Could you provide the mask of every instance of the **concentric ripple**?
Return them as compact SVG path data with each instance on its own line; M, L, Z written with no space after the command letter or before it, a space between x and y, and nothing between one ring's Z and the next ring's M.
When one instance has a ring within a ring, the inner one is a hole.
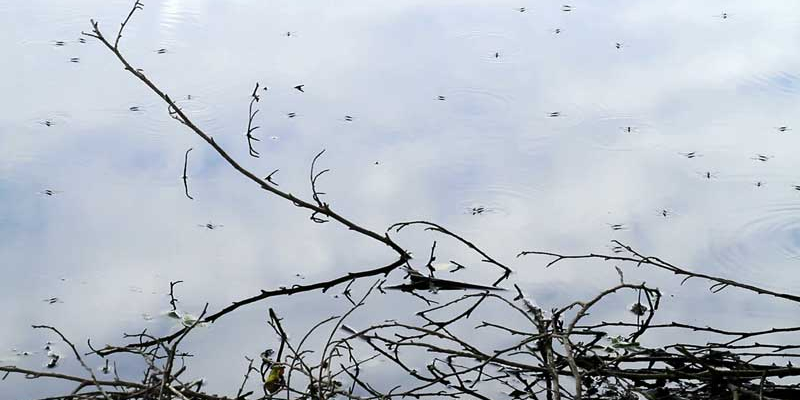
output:
M453 112L452 116L458 119L480 120L484 122L502 118L508 114L511 109L512 98L508 96L487 89L479 88L466 87L464 88L457 88L446 91L444 95L447 104Z
M457 203L456 212L462 215L478 218L482 217L493 218L500 217L507 221L522 221L530 213L530 209L533 199L544 189L530 186L493 184L485 187L468 189L461 193L462 199Z
M459 50L470 59L478 59L488 63L501 64L512 64L516 63L523 53L518 41L514 36L508 35L501 32L492 32L472 31L457 36L457 42L460 46Z
M593 145L604 150L623 151L652 147L654 139L653 134L655 130L652 125L642 118L634 116L619 115L621 116L609 116L591 120L587 120L582 124L577 127L583 131L579 133L581 139L588 141Z
M739 213L731 213L730 224L724 224L712 230L709 250L713 258L724 271L733 275L742 273L751 274L758 274L763 267L780 268L800 263L800 202L772 205L760 210L743 210ZM737 215L747 215L747 219L736 218Z

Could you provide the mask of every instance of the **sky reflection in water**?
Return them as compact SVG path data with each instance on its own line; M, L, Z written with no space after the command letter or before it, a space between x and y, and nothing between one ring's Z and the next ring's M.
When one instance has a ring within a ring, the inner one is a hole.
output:
M124 51L191 114L195 121L249 167L266 174L279 167L275 181L295 194L308 195L307 173L312 156L326 147L322 165L333 170L321 183L335 209L376 231L403 219L430 219L463 234L517 270L513 278L546 308L589 295L618 279L609 264L573 263L545 270L543 258L514 258L520 250L537 249L577 253L614 251L609 240L617 239L681 265L785 291L799 288L800 234L799 148L800 58L794 50L800 27L794 2L771 2L768 8L752 2L575 2L567 13L556 3L531 6L522 14L518 2L402 2L338 5L326 2L225 2L173 0L147 3L123 39ZM92 17L108 30L115 28L130 1L86 1L67 6L50 2L9 2L0 6L0 32L5 37L0 124L0 256L2 260L0 360L12 356L10 349L39 352L15 363L40 368L45 335L30 333L30 323L55 324L77 342L119 343L122 331L166 332L174 326L159 314L167 309L168 281L180 279L181 307L196 314L207 300L213 309L262 289L329 278L342 272L386 263L389 253L335 226L309 223L307 214L264 194L236 175L212 152L167 115L165 107L94 41L78 41ZM661 318L761 326L784 326L790 309L767 300L725 292L711 298L701 283L679 287L665 274L630 269L631 280L657 281L671 296ZM255 306L212 327L214 335L199 334L190 345L205 356L191 362L223 389L240 376L244 358L265 348L265 306ZM330 293L273 301L269 306L296 319L295 330L348 307ZM256 80L265 86L258 117L261 159L248 158L245 132L248 97ZM442 243L443 257L474 262L461 277L490 283L497 275L452 243ZM411 312L423 305L391 295L377 297L359 325L381 320L388 306ZM416 254L427 254L432 236L416 232L398 236ZM194 201L185 199L181 179L184 151L190 147L189 182ZM3 384L3 389L39 395L43 387ZM198 226L208 223L225 225L212 231ZM237 368L214 369L222 362Z

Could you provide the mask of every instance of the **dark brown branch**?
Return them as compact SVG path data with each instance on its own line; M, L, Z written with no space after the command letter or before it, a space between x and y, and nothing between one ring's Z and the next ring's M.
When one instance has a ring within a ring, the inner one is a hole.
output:
M170 300L169 302L172 309L172 311L176 311L177 309L176 305L178 301L174 295L174 287L179 284L184 282L181 280L177 280L179 281L169 282L170 289L169 294Z
M138 10L142 10L144 6L140 0L136 0L134 5L125 19L121 24L116 38L114 42L113 48L117 51L119 42L122 36L122 34L127 24L130 20L134 13Z
M614 261L631 262L637 265L648 265L671 272L676 275L685 277L684 282L692 278L698 278L714 282L712 289L717 288L721 285L735 287L759 294L780 298L794 302L800 302L800 296L784 293L777 292L752 285L741 283L728 279L701 273L694 272L678 267L663 260L657 257L650 257L644 256L634 250L629 246L615 240L613 242L622 247L633 256L619 256L599 254L592 253L584 255L565 255L551 252L533 251L524 251L518 254L518 257L529 255L543 255L555 258L547 263L546 267L550 267L560 261L570 259L600 259L606 261Z
M330 280L308 285L297 285L290 288L284 288L270 291L262 290L261 294L235 302L219 311L206 317L203 322L211 323L243 306L250 304L272 297L289 295L317 290L321 290L324 292L331 288L355 279L379 275L386 275L406 262L403 260L399 260L382 267L369 270L364 270L347 274ZM124 347L106 347L97 353L104 356L111 354L125 351L132 348L148 347L163 342L170 342L182 334L187 328L183 328L169 335L153 340L130 344Z
M257 103L260 99L258 93L259 83L257 82L253 91L251 95L251 100L249 106L249 110L248 123L247 127L246 136L248 144L249 153L252 157L259 158L259 152L254 149L253 144L254 141L261 141L251 134L260 127L258 126L253 126L253 121L256 115L260 111L257 109L253 110L254 103Z
M33 325L32 327L35 329L46 329L52 331L58 335L71 349L77 360L84 369L89 373L91 378L91 382L99 391L102 395L105 400L110 400L107 394L99 383L91 367L88 366L83 360L80 354L74 344L70 341L57 329L51 326L43 325Z
M348 219L333 211L328 204L320 202L318 191L314 188L314 200L316 204L310 203L296 197L290 193L280 190L266 180L260 178L233 159L212 137L208 135L191 120L175 103L169 96L160 89L140 70L133 67L114 44L113 46L105 37L96 21L92 20L92 33L84 35L95 38L110 50L128 71L143 83L172 109L177 117L191 130L214 149L229 165L243 176L256 184L262 189L288 201L298 207L307 209L312 211L312 217L318 214L338 222L350 230L374 240L392 249L398 256L398 260L384 267L348 274L344 277L312 285L296 287L288 290L268 291L262 291L261 295L255 296L236 302L231 306L207 317L208 322L212 322L243 305L252 303L271 296L289 294L318 289L326 289L357 277L361 277L385 274L405 263L410 257L406 251L386 235L382 235L352 222ZM138 1L122 26L126 25L134 11L142 6ZM105 354L119 350L117 347L103 350ZM164 338L164 340L174 339L181 331ZM312 180L314 184L321 173L314 175L312 172ZM122 29L117 38L121 37ZM315 161L321 154L315 156Z
M193 200L193 197L189 195L188 186L188 178L187 174L188 160L188 153L194 149L190 148L185 152L183 174L182 178L185 190L185 193L186 197Z
M387 232L394 230L398 232L406 227L418 225L425 227L425 230L438 232L455 239L463 244L483 257L482 261L496 266L503 270L503 274L491 285L496 286L504 280L509 278L512 272L512 269L499 262L490 256L471 242L447 229L437 224L430 222L417 220L419 221L410 221L397 223L393 224L387 228Z

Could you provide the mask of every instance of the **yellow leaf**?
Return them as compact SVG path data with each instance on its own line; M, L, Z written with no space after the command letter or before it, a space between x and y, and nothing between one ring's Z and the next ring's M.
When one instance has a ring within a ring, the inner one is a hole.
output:
M267 378L264 383L264 385L268 392L271 394L275 393L283 387L284 383L283 372L284 374L285 367L281 365L273 365Z

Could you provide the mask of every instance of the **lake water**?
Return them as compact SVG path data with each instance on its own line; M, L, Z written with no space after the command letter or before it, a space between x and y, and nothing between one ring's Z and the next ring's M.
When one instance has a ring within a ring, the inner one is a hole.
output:
M515 258L521 250L612 253L613 238L690 269L793 293L800 291L800 106L800 7L795 2L709 1L574 1L569 12L558 2L496 1L410 1L388 2L152 0L133 19L120 44L129 59L182 105L194 121L247 167L264 176L275 169L280 188L309 199L308 169L314 154L326 148L319 166L333 170L319 180L327 202L353 221L381 232L393 222L415 219L434 220L469 239L516 271L505 287L517 283L545 309L589 297L619 280L612 264L591 261L569 262L545 270L546 257ZM77 343L123 343L122 332L168 333L175 325L167 318L169 281L184 280L176 287L181 309L198 314L205 301L214 310L264 289L330 279L342 273L387 264L394 254L333 224L313 224L307 213L265 193L241 177L192 133L168 117L165 106L94 40L78 41L92 17L112 36L132 2L83 0L68 3L51 1L0 2L0 32L4 39L0 85L0 278L0 360L31 368L44 367L44 343L54 337L29 329L34 322L56 326ZM234 392L249 357L276 343L265 323L267 306L275 308L295 336L316 321L349 308L332 290L253 305L212 325L186 344L200 355L191 361L194 376L205 376L214 391ZM625 278L661 287L668 295L659 318L732 328L797 325L797 307L730 289L713 296L699 280L678 287L678 279L663 272L629 267ZM415 229L395 236L424 265L432 240L439 239L440 259L465 263L460 279L489 285L499 274L455 243ZM353 321L361 326L421 309L424 303L400 294L375 296L371 308ZM245 136L249 98L256 81L262 85L255 147L261 158L249 157ZM0 385L0 392L25 397L57 392L57 386L11 377ZM191 147L188 163L190 201L181 181L185 151ZM395 284L404 278L399 270L387 279ZM620 298L621 309L637 299ZM63 371L80 371L65 361Z

